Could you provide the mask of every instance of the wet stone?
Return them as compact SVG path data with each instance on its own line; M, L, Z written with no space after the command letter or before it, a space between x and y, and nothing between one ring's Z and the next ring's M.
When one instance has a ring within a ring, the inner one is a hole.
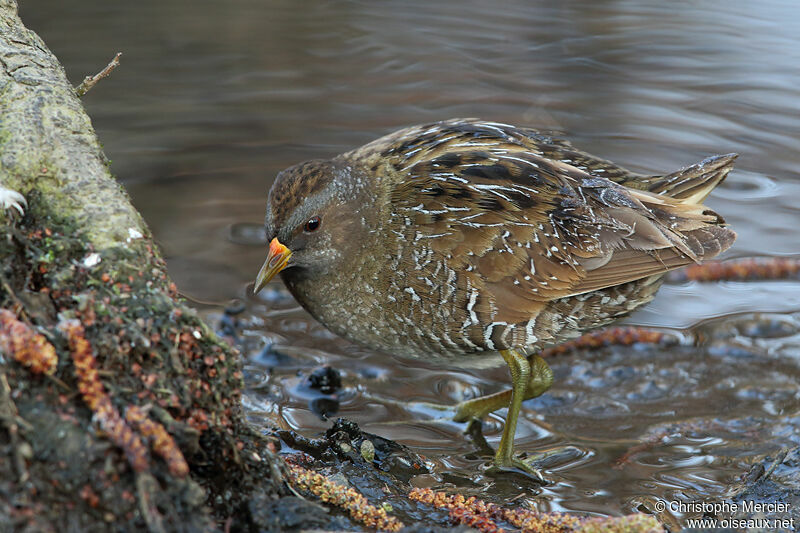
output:
M228 316L235 316L243 313L246 309L246 304L243 300L239 299L234 299L224 308L224 314Z
M373 443L375 457L374 464L378 469L391 474L401 480L406 481L414 476L427 472L422 459L407 448L395 442L376 435L361 432L360 428L353 422L341 418L334 421L334 426L327 431L325 438L330 443L346 442L352 446L359 448L362 442L366 439ZM363 460L354 450L351 460L355 463L363 464Z
M338 472L328 477L330 481L340 486L345 488L350 487L350 483L345 475L341 472Z
M457 379L445 379L437 382L435 386L439 397L450 399L453 402L460 402L481 396L480 388L475 384Z
M283 288L273 283L270 283L256 295L250 295L252 298L271 305L271 306L276 304L285 305L291 304L294 301L291 295Z
M269 373L262 368L252 365L247 365L243 367L243 374L245 385L248 389L264 392L269 385L270 378L269 377Z
M329 365L316 368L311 372L306 381L309 388L319 391L324 394L332 394L338 391L342 385L340 372Z
M381 379L386 378L389 373L387 369L376 367L369 366L365 367L358 368L358 374L361 378L371 380L377 380Z
M433 474L421 474L410 479L409 483L411 487L418 488L433 488L440 485L442 481L441 476Z
M579 394L573 391L554 390L548 394L545 394L534 399L526 401L524 405L528 405L533 409L541 411L564 407L574 404L579 399Z
M219 319L217 325L216 332L219 336L231 338L234 342L238 341L243 324L241 320L235 316L241 312L235 313L229 313L227 307L224 313Z
M621 382L627 380L634 379L637 373L635 369L629 366L624 366L620 367L616 367L606 370L605 375L610 379L617 382Z
M663 397L669 391L652 380L649 380L641 384L636 387L636 392L632 392L627 395L627 398L631 400L654 400Z
M720 357L727 357L740 359L757 357L757 354L750 350L744 347L731 344L727 342L720 341L714 343L708 347L709 354Z

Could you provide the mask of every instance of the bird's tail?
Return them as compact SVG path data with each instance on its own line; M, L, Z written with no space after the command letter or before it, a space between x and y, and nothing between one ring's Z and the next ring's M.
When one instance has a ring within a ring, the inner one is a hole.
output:
M734 162L739 154L729 154L709 157L698 163L684 168L678 171L662 176L654 176L646 180L648 184L646 189L653 193L667 196L689 204L701 204L713 189L722 182L733 167Z

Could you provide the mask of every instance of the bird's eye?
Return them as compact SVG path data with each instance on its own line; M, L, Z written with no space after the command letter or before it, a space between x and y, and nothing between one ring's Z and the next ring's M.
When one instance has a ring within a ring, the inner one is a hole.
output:
M311 232L315 231L320 227L321 223L321 218L318 216L314 216L307 221L303 229L307 232Z

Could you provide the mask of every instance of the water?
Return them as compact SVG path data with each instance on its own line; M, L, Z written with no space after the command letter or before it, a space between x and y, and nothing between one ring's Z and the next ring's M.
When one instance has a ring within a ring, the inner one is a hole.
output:
M630 512L657 499L715 501L758 456L799 441L800 282L669 284L631 323L671 328L685 340L679 347L604 350L554 358L555 386L546 396L526 403L517 437L518 449L532 453L569 446L574 452L547 466L555 483L538 492L516 480L483 477L480 448L438 412L415 402L453 403L468 396L500 390L509 382L504 368L480 373L390 359L332 336L300 310L275 286L271 299L248 297L246 291L266 253L259 231L267 191L276 172L301 160L332 156L405 125L460 116L472 116L558 131L579 147L639 171L668 172L716 153L740 152L736 170L708 202L739 232L739 239L726 257L797 254L800 186L800 8L791 0L659 3L624 1L508 2L499 7L483 2L305 2L302 8L290 1L164 2L22 0L21 15L61 59L75 84L122 51L122 66L83 98L115 171L153 230L179 288L214 322L230 298L245 300L243 344L248 363L248 406L254 421L266 416L312 436L329 426L309 409L309 397L298 376L325 362L341 370L345 389L338 412L370 431L399 441L426 455L458 490L467 490L474 479L480 491L499 499L524 493L541 508L607 514ZM484 427L490 445L497 445L503 417L495 414Z

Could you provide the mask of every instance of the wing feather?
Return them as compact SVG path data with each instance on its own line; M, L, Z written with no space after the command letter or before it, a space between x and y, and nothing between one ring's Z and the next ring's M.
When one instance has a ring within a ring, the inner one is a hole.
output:
M721 225L723 219L707 208L692 202L699 194L676 199L646 191L629 188L602 176L597 168L619 177L625 170L572 149L570 145L501 124L472 122L445 122L436 133L421 127L405 136L399 134L382 154L397 154L393 164L403 177L392 186L391 197L397 219L397 229L415 243L424 239L435 253L452 267L477 274L497 310L494 319L517 323L531 316L548 301L609 287L658 274L716 255L732 244L736 234Z

